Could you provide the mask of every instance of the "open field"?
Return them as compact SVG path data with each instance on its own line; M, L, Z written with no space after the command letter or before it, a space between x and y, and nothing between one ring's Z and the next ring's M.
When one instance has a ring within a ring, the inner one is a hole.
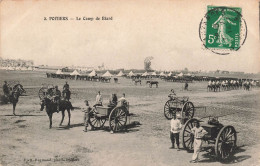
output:
M192 153L188 153L184 150L178 151L169 148L171 144L169 137L170 123L163 115L163 107L168 98L169 91L173 88L178 96L188 96L195 106L207 106L206 112L202 109L196 110L195 117L202 117L212 115L218 116L227 115L219 118L220 122L226 125L233 125L238 132L237 152L232 160L227 163L221 163L215 160L208 152L202 151L199 165L220 165L224 164L241 165L260 165L260 136L259 132L260 122L260 89L254 89L250 91L236 90L221 92L207 92L206 88L207 82L197 82L188 84L190 91L182 91L183 84L179 83L166 82L159 80L159 88L149 88L146 84L135 86L131 80L123 78L119 78L119 83L104 83L75 80L68 80L72 93L71 101L73 106L84 108L83 102L86 98L90 101L90 105L93 105L97 91L101 91L105 103L108 103L109 96L115 92L119 98L125 92L127 100L130 102L130 112L137 115L130 119L131 122L138 122L142 125L134 126L129 124L129 129L125 132L110 134L109 131L103 130L83 132L83 114L82 110L72 110L71 126L66 128L67 118L67 113L62 127L58 127L62 115L55 113L53 117L53 128L49 130L49 120L45 111L40 111L38 92L43 83L58 85L61 90L66 80L47 78L44 72L34 72L4 71L0 71L0 85L2 86L4 80L11 81L18 81L23 85L27 92L27 96L20 97L16 110L17 116L12 116L12 105L0 105L0 130L1 134L0 141L0 159L1 165L91 165L98 166L103 165L110 166L114 165L137 166L190 165ZM204 142L203 147L208 146Z

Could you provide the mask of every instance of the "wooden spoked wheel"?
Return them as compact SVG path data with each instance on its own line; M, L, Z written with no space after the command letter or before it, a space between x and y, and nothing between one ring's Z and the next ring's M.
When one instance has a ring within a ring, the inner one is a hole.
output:
M127 111L126 107L122 106L123 107L117 107L112 110L109 116L109 126L111 131L116 132L121 131L119 130L125 129L127 121Z
M43 100L47 93L47 90L49 90L45 87L43 87L39 90L38 95L41 101L42 100Z
M195 126L195 123L199 120L195 119L189 119L185 124L182 131L182 142L183 148L187 150L187 151L191 151L193 150L194 136L192 133L191 129Z
M100 129L104 126L104 125L106 121L106 118L103 117L98 115L95 108L93 108L93 109L89 114L89 123L92 128L93 129L97 129L95 130Z
M233 153L236 146L237 137L236 133L237 134L233 126L224 126L220 131L216 139L215 146L215 154L217 158L217 159L224 160L229 158Z
M164 117L165 115L166 119L171 120L173 117L173 113L176 113L177 109L176 107L176 103L174 101L170 100L169 100L165 103L164 108Z
M192 102L189 101L185 103L182 108L181 114L182 118L186 118L189 119L193 118L195 110L195 108Z

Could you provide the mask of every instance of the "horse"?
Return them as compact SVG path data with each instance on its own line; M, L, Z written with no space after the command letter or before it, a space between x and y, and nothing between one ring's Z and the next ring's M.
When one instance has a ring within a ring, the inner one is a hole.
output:
M220 93L220 89L221 85L220 83L216 83L214 87L214 92L215 92L219 91Z
M41 105L41 112L44 108L45 105L46 112L49 118L50 123L49 126L50 130L52 127L52 117L54 112L57 112L57 103L53 102L52 100L47 97L45 97L42 102ZM68 122L68 126L70 126L70 121L71 115L70 110L72 110L74 109L70 101L65 100L61 100L59 103L59 109L62 113L62 118L60 123L60 127L62 125L65 115L65 110L67 110L69 119Z
M212 91L213 87L213 85L208 85L207 87L207 91Z
M140 83L141 86L141 80L140 79L138 80L133 80L135 84L136 85L138 84L136 83Z
M146 81L146 84L149 84L149 87L152 88L152 85L155 84L157 89L158 87L159 82L157 81Z
M101 77L101 82L106 82L106 83L110 82L110 79L112 78Z
M250 89L250 83L246 83L245 81L244 86L244 90L245 90L249 91Z
M117 83L118 83L118 78L114 78L114 82Z
M9 102L13 104L13 115L17 115L15 113L16 104L18 103L19 99L19 97L23 95L23 93L27 93L26 92L21 84L17 84L10 90L12 91L7 97L6 95L2 96L1 100L3 104L7 104Z

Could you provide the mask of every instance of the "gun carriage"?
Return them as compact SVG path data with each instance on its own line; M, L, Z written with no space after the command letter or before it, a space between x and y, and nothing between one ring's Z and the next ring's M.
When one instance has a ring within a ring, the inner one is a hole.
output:
M176 113L180 113L181 117L181 118L184 124L188 119L189 119L193 118L195 110L194 104L190 101L189 102L189 97L178 97L171 95L169 95L169 100L165 103L164 108L164 116L169 120L173 118L173 114Z
M89 113L90 118L89 122L93 130L94 129L99 129L103 128L106 121L108 121L110 130L113 134L113 132L118 132L126 129L126 127L127 121L130 115L129 112L129 103L127 102L125 103L119 103L118 106L111 107L109 106L97 106Z
M206 122L193 118L188 120L184 125L181 133L182 137L181 139L183 147L188 151L192 151L193 149L194 136L191 131L197 121L202 122L201 125L207 132L207 133L202 139L208 143L209 145L213 145L212 148L213 148L215 153L215 157L220 160L224 160L227 159L232 156L236 147L237 137L237 133L234 127L230 125L225 126L218 121L218 117L209 117L208 121Z

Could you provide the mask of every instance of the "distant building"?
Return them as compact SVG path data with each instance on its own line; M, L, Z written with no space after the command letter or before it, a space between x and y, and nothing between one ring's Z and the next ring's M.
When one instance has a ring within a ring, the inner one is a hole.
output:
M221 71L221 74L229 74L229 71Z
M230 74L238 74L241 75L246 73L243 72L230 72Z
M28 60L16 59L2 59L1 57L0 62L0 66L3 67L33 67L34 63L32 60Z

